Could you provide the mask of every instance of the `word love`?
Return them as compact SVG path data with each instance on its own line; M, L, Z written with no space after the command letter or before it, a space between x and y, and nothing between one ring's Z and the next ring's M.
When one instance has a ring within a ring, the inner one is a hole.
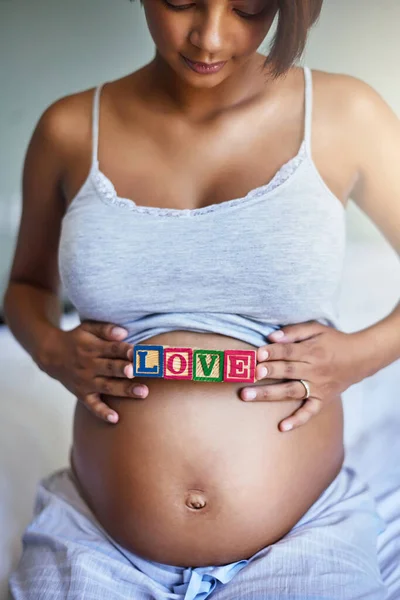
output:
M140 344L133 347L133 370L134 376L150 377L180 380L189 380L215 382L240 382L255 383L256 350L214 350L186 347L178 347Z

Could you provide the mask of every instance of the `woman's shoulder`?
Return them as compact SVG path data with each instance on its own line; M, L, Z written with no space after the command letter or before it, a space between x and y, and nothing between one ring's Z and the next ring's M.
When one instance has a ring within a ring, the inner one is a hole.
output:
M92 122L94 94L97 87L107 84L107 93L102 93L102 104L107 102L108 97L112 101L116 100L118 96L123 96L128 86L133 98L135 95L135 90L139 85L136 83L138 71L117 79L111 80L102 80L93 86L84 89L80 91L70 93L57 99L49 105L43 112L40 119L53 134L65 140L69 139L72 136L80 136L87 137L88 130L91 130ZM137 95L139 98L139 90Z
M309 68L312 78L312 91L316 101L315 103L325 108L335 108L339 111L346 109L353 109L357 107L357 103L361 101L371 100L378 95L374 88L362 79L347 73L325 71L319 69L315 69L308 65L306 67L297 64L291 66L282 80L283 86L287 86L293 90L297 95L304 84L304 69Z
M80 139L85 139L91 128L91 123L92 103L94 87L82 91L71 93L57 99L49 104L43 111L39 117L35 128L42 133L40 134L50 142L54 148L61 150L76 146Z
M345 73L324 71L317 69L311 69L313 81L313 85L314 93L324 100L324 104L328 104L334 106L341 112L345 110L351 114L368 104L373 105L380 97L379 93L369 84L362 79L353 75Z
M313 102L314 110L320 118L345 132L347 137L360 139L360 136L365 128L374 121L378 124L388 110L388 105L376 89L361 78L345 73L324 71L311 68L313 84Z

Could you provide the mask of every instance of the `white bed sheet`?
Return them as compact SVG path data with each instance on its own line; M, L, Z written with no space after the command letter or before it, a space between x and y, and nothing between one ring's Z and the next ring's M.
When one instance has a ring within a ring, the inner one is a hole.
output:
M377 509L387 525L386 529L379 537L378 543L379 560L383 577L389 588L388 600L400 600L400 594L400 388L400 360L346 391L344 395L346 462L356 468L369 483L377 503Z
M20 536L31 516L36 485L38 480L53 470L67 464L74 400L71 394L60 384L43 374L13 338L6 327L0 327L0 379L1 401L0 438L0 600L7 599L7 579L20 554ZM400 361L396 361L376 374L354 385L343 394L345 417L346 462L356 467L370 483L377 501L378 510L387 524L387 529L379 538L379 554L382 571L390 591L388 600L400 600ZM400 270L397 256L387 247L360 243L349 245L341 303L341 322L343 331L357 330L375 322L388 314L400 296ZM68 329L79 323L74 315L63 319L63 326Z

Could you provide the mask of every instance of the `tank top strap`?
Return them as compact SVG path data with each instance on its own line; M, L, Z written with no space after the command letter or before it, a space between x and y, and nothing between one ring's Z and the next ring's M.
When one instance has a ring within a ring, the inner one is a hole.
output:
M101 91L104 85L104 82L96 86L93 98L92 117L92 167L97 166L98 164L98 155L99 133L100 102Z
M307 152L310 157L311 155L311 144L312 122L313 100L312 74L311 70L308 66L304 66L305 90L305 96L304 103L305 101L304 120L304 140L306 147Z

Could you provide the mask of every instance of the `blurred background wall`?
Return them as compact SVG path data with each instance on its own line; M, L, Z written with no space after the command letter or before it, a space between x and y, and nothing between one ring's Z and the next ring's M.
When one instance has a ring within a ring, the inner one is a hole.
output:
M13 253L21 207L21 175L24 156L28 142L38 118L46 107L61 96L93 86L103 80L114 79L140 67L153 57L153 44L147 29L140 2L131 3L127 0L0 0L0 309ZM310 34L308 46L302 60L313 68L351 74L361 78L373 86L400 116L400 87L398 81L398 61L400 57L400 37L397 32L400 21L400 0L325 0L321 18ZM351 201L347 207L348 235L351 240L359 239L384 244L383 238L369 220ZM260 51L267 52L268 38Z

